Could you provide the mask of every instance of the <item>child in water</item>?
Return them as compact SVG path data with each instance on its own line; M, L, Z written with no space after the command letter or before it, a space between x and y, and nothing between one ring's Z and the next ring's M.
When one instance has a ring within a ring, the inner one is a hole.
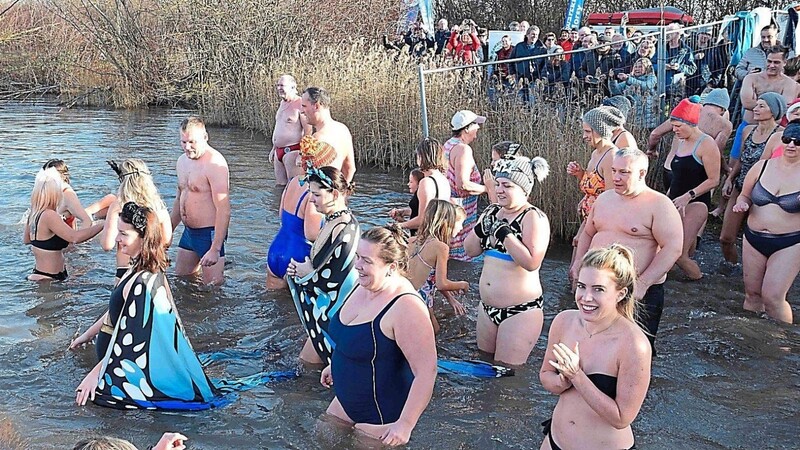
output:
M419 200L417 193L420 181L424 178L424 173L418 168L414 168L409 174L408 185L409 191L413 196L409 202L409 206L404 208L393 208L389 214L392 219L399 223L415 218L419 215ZM409 229L412 235L416 234L417 230L413 229Z
M409 241L408 277L414 287L428 306L434 331L438 333L440 327L434 316L433 309L434 291L438 289L453 308L456 315L462 315L466 313L462 304L453 296L453 292L464 293L469 289L469 283L465 281L450 281L447 276L447 265L449 254L449 242L462 228L463 222L467 215L464 209L447 201L435 199L431 200L425 212L424 219L418 234Z

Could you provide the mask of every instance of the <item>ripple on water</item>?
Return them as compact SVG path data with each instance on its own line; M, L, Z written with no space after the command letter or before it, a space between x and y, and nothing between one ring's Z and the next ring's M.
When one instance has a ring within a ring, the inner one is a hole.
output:
M64 110L46 103L3 105L0 126L4 150L0 154L0 179L4 180L0 206L0 259L5 263L0 282L0 389L5 394L0 409L19 430L29 431L29 448L67 448L88 434L113 434L130 440L142 448L155 443L164 430L179 430L190 437L192 449L232 448L369 448L369 444L319 419L334 395L319 384L319 369L306 368L302 378L244 392L236 403L220 410L195 413L123 411L73 405L75 387L95 363L93 346L70 353L66 348L76 329L84 329L105 309L113 277L113 255L99 251L95 243L80 245L69 255L70 281L48 285L23 281L33 264L30 252L21 242L24 215L37 168L50 157L62 157L69 163L75 187L85 204L114 190L119 183L104 161L135 156L146 161L167 204L171 206L175 191L175 162L180 153L176 128L187 112L172 110L115 111L98 109ZM667 282L667 304L657 342L660 354L654 359L652 386L634 427L640 448L698 449L779 447L790 448L796 443L797 406L800 383L800 332L794 327L784 326L741 312L742 280L711 275L699 283ZM199 287L195 280L169 278L180 316L195 349L201 353L234 349L260 356L212 364L209 376L234 377L261 371L294 368L305 336L288 293L264 292L264 263L269 243L277 230L276 211L281 191L272 187L271 169L264 164L266 137L232 128L210 128L211 143L227 156L231 170L233 216L227 246L226 285L220 288ZM557 399L540 388L538 374L550 322L560 310L575 307L566 274L571 248L551 246L541 272L545 301L545 329L527 366L510 379L484 380L444 376L438 380L432 403L415 430L410 448L537 448L542 439L539 423L549 417ZM452 278L470 280L472 290L462 299L469 313L459 318L441 301L435 309L444 330L437 338L442 358L481 358L475 343L475 321L478 305L479 264L452 264ZM406 205L405 173L360 169L356 177L359 186L350 206L365 227L386 223L388 208ZM719 255L714 245L704 245L700 252L702 269L708 273ZM794 287L789 298L798 298Z

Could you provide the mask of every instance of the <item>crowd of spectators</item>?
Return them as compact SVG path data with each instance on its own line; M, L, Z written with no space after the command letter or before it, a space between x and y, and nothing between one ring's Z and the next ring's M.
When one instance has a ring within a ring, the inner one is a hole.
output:
M510 22L507 31L524 33L524 40L513 45L512 34L503 36L499 44L489 49L489 31L469 19L449 27L447 19L439 19L432 34L420 23L414 23L406 33L383 41L387 48L400 52L408 52L423 61L437 60L437 64L468 65L491 61L498 64L471 69L485 83L490 99L511 98L528 105L540 99L561 102L565 99L577 101L585 107L598 105L604 98L616 95L626 95L633 105L630 121L634 126L652 129L662 120L661 103L658 98L659 84L663 83L667 108L676 105L681 99L695 95L703 95L715 88L733 89L732 98L738 100L735 85L749 73L748 67L763 67L766 58L759 46L746 51L737 66L730 66L731 45L718 26L695 28L688 34L678 22L666 26L666 44L662 50L658 48L658 33L646 33L632 26L564 28L557 34L552 32L542 33L539 27L523 20ZM800 60L790 59L786 65L787 75L794 77L800 67ZM658 62L663 58L666 62L663 81L658 79ZM774 41L777 30L770 26L765 40ZM502 61L534 57L527 60L507 63Z

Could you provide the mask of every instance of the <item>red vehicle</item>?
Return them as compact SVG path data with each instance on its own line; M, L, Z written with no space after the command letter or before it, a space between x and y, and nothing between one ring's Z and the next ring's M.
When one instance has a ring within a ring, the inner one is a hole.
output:
M692 24L694 21L693 17L674 7L667 7L663 8L651 8L609 13L593 13L588 16L588 25L620 25L627 15L626 25L667 25L674 22L679 22L686 26Z

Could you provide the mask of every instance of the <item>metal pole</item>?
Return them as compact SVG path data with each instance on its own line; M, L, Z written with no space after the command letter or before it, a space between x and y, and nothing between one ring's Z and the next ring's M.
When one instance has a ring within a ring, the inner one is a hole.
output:
M666 72L667 48L665 27L663 24L660 29L658 49L658 71L657 75L658 85L659 107L659 117L661 121L666 120L666 80Z
M426 99L425 82L425 76L423 64L418 64L418 71L420 91L420 100L421 114L423 133L423 137L425 138L429 137L429 131L428 116Z

